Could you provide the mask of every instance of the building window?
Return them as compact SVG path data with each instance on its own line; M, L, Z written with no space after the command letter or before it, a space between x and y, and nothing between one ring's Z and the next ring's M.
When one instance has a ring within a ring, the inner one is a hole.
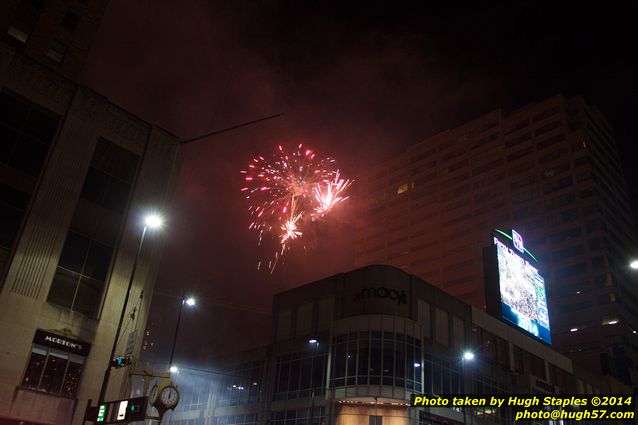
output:
M528 122L526 121L522 121L518 123L510 126L504 130L504 134L507 135L524 128L528 126Z
M327 349L326 345L321 344L317 347L309 347L306 351L278 357L276 367L274 400L282 400L308 397L313 394L317 396L325 393L325 381L327 358Z
M533 146L529 146L517 152L516 152L509 155L507 157L508 162L512 162L524 157L525 156L532 154L534 150Z
M6 259L16 237L20 227L24 213L30 197L29 193L16 189L2 183L0 183L0 272L2 271Z
M262 381L263 365L263 361L255 361L242 364L224 376L219 397L217 399L217 407L242 405L246 404L257 403L259 395L262 389L261 385Z
M19 49L20 49L26 44L39 16L40 11L42 4L42 0L23 0L18 4L13 23L9 28L4 39L10 44Z
M0 163L7 166L5 172L14 176L0 183L0 274L4 268L9 257L9 253L17 236L38 175L40 174L51 143L57 129L59 118L8 92L2 91L0 95ZM22 184L14 183L18 181Z
M408 191L408 183L403 183L405 184L401 184L397 189L397 194L401 194Z
M55 62L59 64L63 62L67 49L66 45L56 40L53 40L50 45L47 53L47 57Z
M540 150L551 146L564 140L564 135L565 134L561 133L560 134L537 143L537 149Z
M29 34L20 29L13 25L8 28L7 34L18 42L22 44L24 44L28 41Z
M68 353L48 347L34 344L27 365L22 383L23 387L62 395L68 397L74 397L81 377L84 361L84 357Z
M113 252L113 248L69 230L53 281L49 295L48 301L93 317L97 315Z
M559 112L559 108L558 107L554 107L554 108L549 109L542 112L538 114L533 116L532 121L535 123L545 119Z
M544 360L515 345L513 348L514 356L514 370L520 374L530 374L542 379L546 379L545 365Z
M270 419L269 423L272 425L319 425L325 422L325 407L315 407L313 408L303 408L295 410L280 411L270 412Z
M548 169L543 172L542 174L543 178L551 178L560 174L564 172L570 171L570 167L569 163L565 163Z
M0 93L0 161L22 172L34 177L38 177L40 173L58 126L59 117L38 108L32 104L4 91Z
M369 417L369 425L382 425L382 416L372 415L370 416Z
M214 406L208 406L211 399L210 395L214 392L217 386L217 382L202 379L197 371L180 370L180 374L184 382L191 382L191 385L186 385L180 386L180 394L179 403L174 410L176 412L187 412L203 410ZM256 421L249 417L254 415L241 415L237 417L229 417L225 425L256 425Z
M426 353L424 363L424 377L425 375L424 390L427 393L437 395L460 394L462 389L460 364L447 361Z
M567 155L567 151L565 148L561 148L549 154L540 157L538 161L539 164L543 164L549 162L562 158Z
M79 15L69 9L68 8L62 21L61 25L73 31L76 29L80 19Z
M360 331L336 336L333 340L332 380L333 386L338 387L360 385L381 385L401 387L409 391L421 391L422 376L421 371L422 361L421 340L408 335L389 332L371 331Z
M139 157L131 152L101 138L98 143L81 192L81 197L85 199L117 213L123 213L127 204L131 188L136 172Z
M550 131L560 127L563 123L559 120L552 122L541 127L535 130L535 136L537 137Z
M506 148L510 148L529 140L531 140L531 133L525 133L515 138L508 140L505 144Z
M48 297L48 301L92 317L96 317L101 303L110 265L122 222L122 214L126 207L137 168L138 156L110 142L100 139L97 144L81 193L83 199L104 208L97 208L86 202L78 202L69 231L65 241Z
M242 415L218 416L216 419L216 425L258 425L258 414L240 414ZM195 409L182 410L184 411L195 410ZM198 421L195 423L199 423ZM180 390L183 391L183 389ZM181 402L181 396L180 399Z

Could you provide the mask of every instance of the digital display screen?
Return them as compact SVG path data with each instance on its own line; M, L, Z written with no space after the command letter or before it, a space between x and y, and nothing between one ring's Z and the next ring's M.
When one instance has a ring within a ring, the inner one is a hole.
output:
M494 244L496 245L501 309L502 318L528 332L551 345L551 337L545 287L543 278L532 264L494 236Z

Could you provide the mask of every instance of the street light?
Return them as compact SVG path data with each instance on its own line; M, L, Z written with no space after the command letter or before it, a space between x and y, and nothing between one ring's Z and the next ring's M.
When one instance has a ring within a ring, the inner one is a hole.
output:
M111 352L108 360L108 364L104 374L103 380L98 400L98 404L102 404L105 400L106 393L110 377L111 362L114 357L121 330L125 315L128 302L134 279L145 236L148 229L154 230L160 228L162 225L163 219L158 215L154 213L147 215L144 219L144 225L139 242L137 251L134 260L120 316Z
M472 351L468 350L464 352L461 357L462 369L461 383L462 385L462 395L465 395L465 363L469 361L473 361L476 355ZM466 407L467 406L463 405L463 423L467 425L466 414Z
M630 267L635 270L638 270L638 260L634 260L630 263Z
M163 223L163 219L157 214L153 213L146 216L144 222L145 220L145 225L152 229L155 229L161 227Z
M169 369L170 373L174 374L178 372L180 370L176 367L178 366L172 365Z
M195 298L186 296L186 291L184 290L182 294L181 299L180 306L173 339L170 357L169 362L169 369L171 373L175 373L178 371L177 366L173 365L173 361L176 344L180 323L181 319L182 311L184 304L188 305L190 307L196 306L196 302Z

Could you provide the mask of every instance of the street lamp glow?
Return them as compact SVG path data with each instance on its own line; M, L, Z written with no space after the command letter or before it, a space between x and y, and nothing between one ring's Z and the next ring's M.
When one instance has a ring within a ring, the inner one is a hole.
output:
M317 344L318 342L318 340L313 338L314 339L310 339L308 342L311 344Z
M151 229L155 229L161 227L163 223L162 219L159 215L155 214L150 214L145 217L144 222L147 227Z
M416 368L422 367L421 366L421 364L420 363L416 363L415 361L414 366Z
M630 267L635 270L638 270L638 260L635 260L630 263Z
M463 360L469 361L473 360L475 356L473 352L469 351L467 351L463 353Z
M191 297L190 297L184 301L189 306L195 306L196 302L195 298Z
M178 368L174 365L169 368L170 373L173 373L174 374L178 372Z

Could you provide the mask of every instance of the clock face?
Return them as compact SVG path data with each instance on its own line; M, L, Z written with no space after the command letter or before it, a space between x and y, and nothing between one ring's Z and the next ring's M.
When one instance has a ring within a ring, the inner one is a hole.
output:
M157 399L158 395L158 386L156 383L152 388L149 394L149 400L151 404L154 404Z
M163 388L160 394L160 398L163 404L168 408L174 408L177 404L179 400L179 393L176 387L170 385L164 388Z

